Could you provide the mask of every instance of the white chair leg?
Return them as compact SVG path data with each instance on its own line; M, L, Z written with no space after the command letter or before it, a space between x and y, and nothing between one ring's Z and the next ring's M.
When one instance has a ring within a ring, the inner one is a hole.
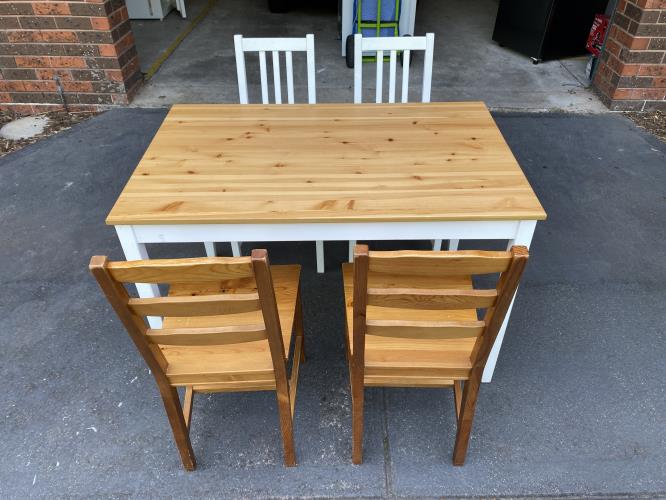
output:
M204 242L205 250L207 258L208 257L214 257L216 256L215 243L213 242Z
M448 249L452 251L458 250L459 240L457 239L450 239Z
M434 239L436 240L432 240L433 247L433 251L440 251L442 246L442 239Z
M325 270L324 265L325 260L324 259L324 242L319 240L315 242L316 246L316 265L318 273L324 273Z
M354 248L356 244L356 240L350 240L349 243L349 248L348 261L351 263L353 263L354 259Z
M236 242L232 241L231 243L230 241L232 251L232 255L235 257L240 257L241 255L241 246L242 242Z

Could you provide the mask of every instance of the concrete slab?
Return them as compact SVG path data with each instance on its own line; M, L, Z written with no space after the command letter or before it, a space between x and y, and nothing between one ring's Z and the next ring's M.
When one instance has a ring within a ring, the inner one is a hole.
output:
M592 116L499 114L497 121L550 216L538 226L528 267L493 383L483 386L467 464L459 469L450 464L454 428L451 397L447 390L372 389L367 391L365 465L350 465L350 403L344 354L340 263L345 259L345 243L327 243L327 274L315 274L313 243L267 244L273 263L299 261L304 267L303 282L308 361L303 367L296 412L296 443L299 467L282 468L274 398L269 393L196 396L192 434L200 467L195 473L182 472L154 382L86 269L90 254L107 253L114 259L122 256L115 233L102 222L165 114L163 110L118 109L0 159L0 261L11 264L0 267L0 375L5 387L0 396L3 455L0 471L0 498L49 496L154 497L292 497L617 495L659 497L666 495L666 432L662 422L666 407L662 382L666 376L663 302L666 298L666 237L664 196L666 147L617 115ZM154 257L203 255L200 245L154 245L148 249ZM385 243L376 248L426 248L426 242Z
M499 0L420 0L416 18L417 33L436 32L432 93L432 100L482 100L497 109L532 110L561 110L585 113L607 111L587 85L584 76L585 58L547 62L534 66L528 57L498 46L491 39ZM184 41L148 84L140 91L133 104L137 106L159 106L182 102L238 102L238 95L232 35L239 33L248 36L302 36L307 33L315 33L318 98L320 102L352 102L353 73L340 55L340 44L337 26L337 2L297 2L289 14L269 14L265 0L227 0L218 2L210 13ZM160 45L160 26L154 23L136 28L140 59L152 59L153 47ZM250 97L256 102L259 96L256 60L248 58ZM303 62L297 62L296 71L297 100L305 101L305 69ZM412 68L410 100L419 99L421 63ZM367 84L366 99L373 99L374 65L366 64L364 80Z
M36 115L17 119L3 125L0 129L0 137L11 140L18 140L32 138L42 133L48 125L50 121L48 117L41 115Z

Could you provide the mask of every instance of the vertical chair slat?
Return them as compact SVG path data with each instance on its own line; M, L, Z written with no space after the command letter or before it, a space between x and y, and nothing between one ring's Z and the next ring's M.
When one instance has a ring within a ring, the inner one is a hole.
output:
M389 85L389 103L395 103L396 85L396 70L397 50L390 50L390 62Z
M266 61L266 55L265 51L259 51L260 75L261 81L262 103L267 104L269 103L268 92L267 74Z
M289 104L294 104L294 91L293 72L292 51L286 51L285 54L286 67L287 87L287 98Z
M308 81L308 104L316 104L316 90L315 75L316 71L315 64L315 48L314 35L309 33L306 37L307 75Z
M354 41L355 50L354 55L354 103L362 103L362 76L363 72L362 61L362 34L354 34Z
M235 35L234 38L235 54L237 70L237 76L239 91L239 96L240 104L248 104L248 100L247 81L246 74L245 59L242 45L243 43L243 39L242 35Z
M376 64L377 68L376 75L376 103L382 103L383 79L383 62L384 57L383 54L383 50L378 50L376 53Z
M401 102L406 103L408 102L409 82L410 55L410 50L404 50L403 53L402 81Z
M431 94L432 69L433 67L434 39L434 34L429 32L426 36L426 47L424 61L424 69L422 91L422 102L426 103L430 102Z
M273 70L274 82L275 104L282 104L281 89L280 66L279 55L279 51L273 49L272 54L272 58Z

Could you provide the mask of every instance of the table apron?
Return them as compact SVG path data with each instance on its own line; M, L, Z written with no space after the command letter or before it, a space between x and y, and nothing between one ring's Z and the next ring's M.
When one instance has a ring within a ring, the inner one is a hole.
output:
M402 240L439 238L464 240L469 239L516 239L525 225L533 227L537 221L503 220L493 221L449 221L415 222L361 222L327 223L308 222L298 223L193 224L147 225L130 225L131 229L135 236L137 243L175 243L224 241L307 241L324 240L328 241L361 240ZM122 230L128 226L116 226Z

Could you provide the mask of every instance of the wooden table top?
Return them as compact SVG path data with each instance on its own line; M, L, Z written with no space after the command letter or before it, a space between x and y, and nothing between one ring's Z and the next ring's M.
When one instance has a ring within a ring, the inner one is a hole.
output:
M542 220L546 214L484 104L480 102L461 103L273 105L174 105L106 219L112 225L137 224L258 223L408 221L513 220Z

